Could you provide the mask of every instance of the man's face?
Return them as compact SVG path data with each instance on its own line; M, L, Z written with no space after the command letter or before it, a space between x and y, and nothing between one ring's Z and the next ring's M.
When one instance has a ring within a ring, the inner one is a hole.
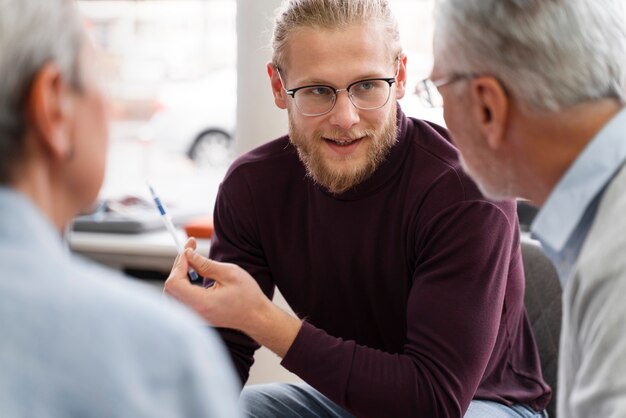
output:
M464 169L476 183L483 194L492 199L499 200L515 196L512 191L513 183L513 172L510 164L503 160L501 155L497 155L488 147L486 138L479 128L479 123L484 111L471 96L470 91L472 80L465 78L438 88L443 100L445 122L453 140L460 152L460 161ZM439 55L435 44L435 59L431 79L436 80L451 76L451 74L441 69Z
M291 97L287 97L286 105L288 110L290 139L296 148L310 176L333 193L340 193L354 186L370 176L385 158L389 150L396 141L397 134L396 119L396 100L404 95L405 62L392 57L384 42L385 34L381 24L356 25L340 30L328 30L301 28L291 34L288 41L285 68L281 68L285 88L290 89L313 84L321 84L343 89L353 82L365 79L393 77L398 73L398 82L392 86L389 100L383 107L373 110L360 110L351 103L346 90L338 93L334 108L328 113L320 116L305 116L301 114Z
M67 182L71 195L75 196L80 210L86 210L91 206L97 197L104 177L108 139L108 116L106 100L100 86L100 82L96 68L96 54L91 45L87 42L82 51L81 64L83 87L82 91L75 93L74 117L70 124L71 130L68 134L72 136L74 147L69 163L68 161Z

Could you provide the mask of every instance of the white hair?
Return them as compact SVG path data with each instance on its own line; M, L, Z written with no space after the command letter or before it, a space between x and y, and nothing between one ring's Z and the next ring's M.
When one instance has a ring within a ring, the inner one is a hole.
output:
M23 158L24 147L23 140L26 123L24 109L35 76L45 64L53 62L59 67L67 83L79 91L81 86L79 59L83 38L82 25L73 0L0 0L0 184L6 184L10 179L12 166Z
M624 102L626 79L626 15L622 0L437 0L435 16L435 49L440 52L440 65L449 73L468 73L492 75L527 108L539 111L555 111L582 103L605 98L614 98Z

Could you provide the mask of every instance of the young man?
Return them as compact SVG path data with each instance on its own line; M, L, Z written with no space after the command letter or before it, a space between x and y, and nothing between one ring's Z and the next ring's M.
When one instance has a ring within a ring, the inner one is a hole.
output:
M0 214L0 331L0 414L4 417L238 417L236 384L228 358L217 337L210 333L196 316L177 306L166 306L157 292L72 256L62 241L61 233L73 216L89 207L96 197L103 179L107 139L106 104L95 77L94 53L86 39L73 0L0 0Z
M286 2L277 19L274 34L274 56L267 68L276 105L289 113L289 134L254 150L234 163L221 186L215 210L216 233L210 254L214 259L239 264L245 271L229 264L190 261L218 283L210 289L193 288L184 278L184 265L166 282L166 291L192 306L215 325L244 331L222 331L244 382L259 342L283 357L283 365L306 381L309 385L268 385L245 388L243 395L250 417L306 416L451 417L519 416L538 417L550 398L550 390L542 380L536 348L523 305L524 281L515 206L512 202L494 203L484 198L462 170L443 127L405 117L395 102L405 93L406 59L401 49L397 26L384 0L303 0ZM270 303L275 285L301 319L293 318Z
M486 0L448 0L440 2L437 14L432 82L443 95L446 122L462 154L465 166L487 195L496 198L521 196L542 207L531 229L557 267L564 288L559 367L558 415L567 418L626 417L626 305L623 298L626 292L626 171L623 167L626 160L626 114L624 110L626 78L626 15L622 0L563 0L541 1Z

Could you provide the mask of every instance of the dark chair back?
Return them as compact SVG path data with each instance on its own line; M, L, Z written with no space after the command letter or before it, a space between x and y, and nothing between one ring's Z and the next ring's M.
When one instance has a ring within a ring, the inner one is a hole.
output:
M543 252L539 243L527 237L522 237L522 254L524 265L526 287L525 298L525 304L534 333L540 356L544 379L553 388L553 397L547 409L551 418L556 418L556 400L559 342L561 323L561 287L557 272L551 262Z

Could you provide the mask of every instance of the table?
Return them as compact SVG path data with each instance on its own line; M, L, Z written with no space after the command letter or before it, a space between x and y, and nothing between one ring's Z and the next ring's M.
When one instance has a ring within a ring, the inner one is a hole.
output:
M173 239L165 229L135 234L101 233L97 232L71 232L68 239L71 249L75 252L93 260L119 270L143 270L169 274L177 253ZM198 252L207 256L210 246L210 239L198 239ZM178 230L182 241L186 235L183 230Z

